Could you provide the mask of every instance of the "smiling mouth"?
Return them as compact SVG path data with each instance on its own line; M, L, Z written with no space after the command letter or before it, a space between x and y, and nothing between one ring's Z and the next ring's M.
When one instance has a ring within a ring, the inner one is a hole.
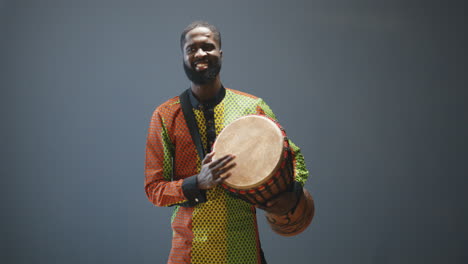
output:
M198 71L202 71L207 69L208 67L208 62L197 62L199 63L195 63L195 70Z

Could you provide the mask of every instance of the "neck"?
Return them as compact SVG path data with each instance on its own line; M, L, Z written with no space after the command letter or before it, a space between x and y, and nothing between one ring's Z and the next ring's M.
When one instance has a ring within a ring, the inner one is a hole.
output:
M202 85L192 83L191 85L191 89L196 98L202 103L214 98L218 92L221 88L222 85L220 79L219 74L214 81L206 84L202 84Z

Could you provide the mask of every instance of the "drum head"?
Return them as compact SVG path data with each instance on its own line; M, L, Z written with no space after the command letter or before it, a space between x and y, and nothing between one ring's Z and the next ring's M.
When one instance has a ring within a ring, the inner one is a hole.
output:
M271 178L279 167L282 160L284 138L282 133L277 124L265 116L252 115L239 118L224 128L219 135L216 140L213 147L214 153L213 161L227 154L232 154L236 155L236 159L234 160L237 165L231 170L232 176L224 181L225 184L236 189L249 189L258 186L262 184Z

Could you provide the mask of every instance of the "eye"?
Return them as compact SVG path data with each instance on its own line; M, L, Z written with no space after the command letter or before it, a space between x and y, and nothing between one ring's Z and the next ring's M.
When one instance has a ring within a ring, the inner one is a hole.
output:
M186 52L189 53L194 53L196 50L196 48L192 46L189 46L186 48Z
M215 46L212 44L207 44L203 45L202 49L205 51L211 51L215 49Z

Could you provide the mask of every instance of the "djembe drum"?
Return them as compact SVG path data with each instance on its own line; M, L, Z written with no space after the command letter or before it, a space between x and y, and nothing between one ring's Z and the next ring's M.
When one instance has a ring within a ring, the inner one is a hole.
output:
M215 154L213 158L214 160L227 154L234 154L236 157L236 164L238 165L229 171L233 174L223 182L222 186L231 193L240 198L255 205L263 205L269 200L290 189L294 179L294 172L292 162L292 155L289 147L289 143L284 130L277 122L265 116L257 115L247 115L236 120L224 128L217 138L213 146Z

